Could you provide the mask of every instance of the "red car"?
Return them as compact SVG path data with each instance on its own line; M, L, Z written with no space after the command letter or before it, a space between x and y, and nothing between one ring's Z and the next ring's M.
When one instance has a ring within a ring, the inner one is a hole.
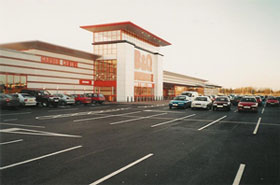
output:
M268 97L266 101L266 105L269 106L279 106L279 100L277 98L273 97Z
M103 94L97 93L86 93L85 96L91 98L92 103L97 103L101 104L105 102L105 98Z
M238 112L245 111L249 111L258 112L258 105L257 101L255 97L247 96L243 97L242 97L239 102L238 105Z
M256 98L258 105L258 106L262 106L262 98L259 96L254 97Z
M74 94L72 95L75 99L75 103L78 104L82 104L86 105L91 103L91 98L84 96L86 95L80 94Z

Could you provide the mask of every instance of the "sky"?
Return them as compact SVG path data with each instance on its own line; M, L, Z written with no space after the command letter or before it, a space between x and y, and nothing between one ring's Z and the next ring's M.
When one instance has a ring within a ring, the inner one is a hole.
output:
M152 0L33 0L0 0L0 43L4 43L33 40L38 40L90 52L92 52L92 33L79 28L83 25L91 25L126 21L130 21L171 43L172 45L161 48L161 52L164 56L164 70L204 79L212 83L228 88L235 88L249 86L260 88L270 88L280 91L280 0L274 0Z

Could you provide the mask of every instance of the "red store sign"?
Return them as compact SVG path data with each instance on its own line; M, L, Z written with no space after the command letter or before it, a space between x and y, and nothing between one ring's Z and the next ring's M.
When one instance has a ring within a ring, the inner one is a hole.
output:
M79 80L80 85L92 85L92 81L90 80L84 79L80 79L80 82Z
M78 62L67 60L60 59L51 57L41 56L41 63L51 64L56 65L60 65L69 67L73 67L77 68L78 66Z

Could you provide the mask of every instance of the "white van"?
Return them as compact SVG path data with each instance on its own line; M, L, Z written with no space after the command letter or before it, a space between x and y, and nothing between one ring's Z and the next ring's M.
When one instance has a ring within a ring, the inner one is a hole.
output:
M198 92L192 91L185 91L181 93L181 95L185 95L189 97L190 97L191 101L192 101L198 96L199 96Z

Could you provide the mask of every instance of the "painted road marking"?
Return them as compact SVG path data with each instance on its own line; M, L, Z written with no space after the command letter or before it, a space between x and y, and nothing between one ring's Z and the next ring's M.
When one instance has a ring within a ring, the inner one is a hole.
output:
M1 121L0 125L5 125L18 126L26 127L39 128L46 128L44 126L40 126L30 125L19 124L7 123L2 123Z
M45 155L44 155L40 157L35 158L20 162L5 166L1 167L0 166L0 170L2 170L10 168L24 164L39 160L44 158L56 155L62 153L77 149L82 147L82 145L78 145L80 146L77 146L63 150L52 153Z
M168 113L160 113L162 114L158 114L150 116L143 117L132 119L120 121L109 123L111 125L119 124L128 122L140 120L150 118L157 116L164 115Z
M224 116L220 118L202 127L198 129L200 131L216 123L217 122L218 122L223 119L227 117L228 116Z
M265 108L263 108L261 114L263 114L265 110Z
M3 145L15 143L23 141L23 139L18 139L20 140L16 140L7 142L0 143L0 145Z
M155 154L150 153L152 154L149 154L131 163L116 171L96 181L90 184L91 185L96 185L101 183L118 174L126 170L131 167L136 165L141 162L149 158Z
M79 122L93 120L102 119L106 118L115 117L126 115L138 113L142 112L143 111L136 111L134 112L126 113L114 115L110 115L101 117L90 118L75 120L72 121L74 122Z
M170 123L182 120L196 115L197 114L191 114L193 115L184 116L186 117L179 118L164 122L156 124L151 126L152 128L155 127Z
M65 137L70 137L79 138L83 136L80 136L76 135L62 134L49 132L34 130L25 129L17 128L9 128L7 129L2 129L1 128L0 133L9 133L16 134L31 135L48 136Z
M237 112L239 110L237 109L233 112Z
M14 119L7 119L3 120L4 122L13 121L17 121L19 119L16 118Z
M1 116L5 116L14 115L26 114L30 114L32 112L21 112L17 113L13 113L5 114L1 114Z
M246 165L244 164L240 164L240 166L237 173L233 183L233 185L239 185L241 179Z
M254 135L256 135L260 124L262 118L260 116L257 123L257 124L253 132Z
M68 108L64 108L62 109L48 110L48 112L52 112L63 111L74 110L78 110L78 108L70 108L66 109Z
M121 109L116 109L106 110L94 111L80 112L74 113L62 114L54 115L42 116L36 117L36 119L41 120L53 119L62 118L72 117L77 116L81 116L93 114L103 113L114 112L122 110L127 110L131 108L123 108Z
M143 110L146 112L161 112L174 113L178 113L181 114L179 113L183 114L181 113L185 114L187 112L183 112L171 111L167 111L153 110Z

